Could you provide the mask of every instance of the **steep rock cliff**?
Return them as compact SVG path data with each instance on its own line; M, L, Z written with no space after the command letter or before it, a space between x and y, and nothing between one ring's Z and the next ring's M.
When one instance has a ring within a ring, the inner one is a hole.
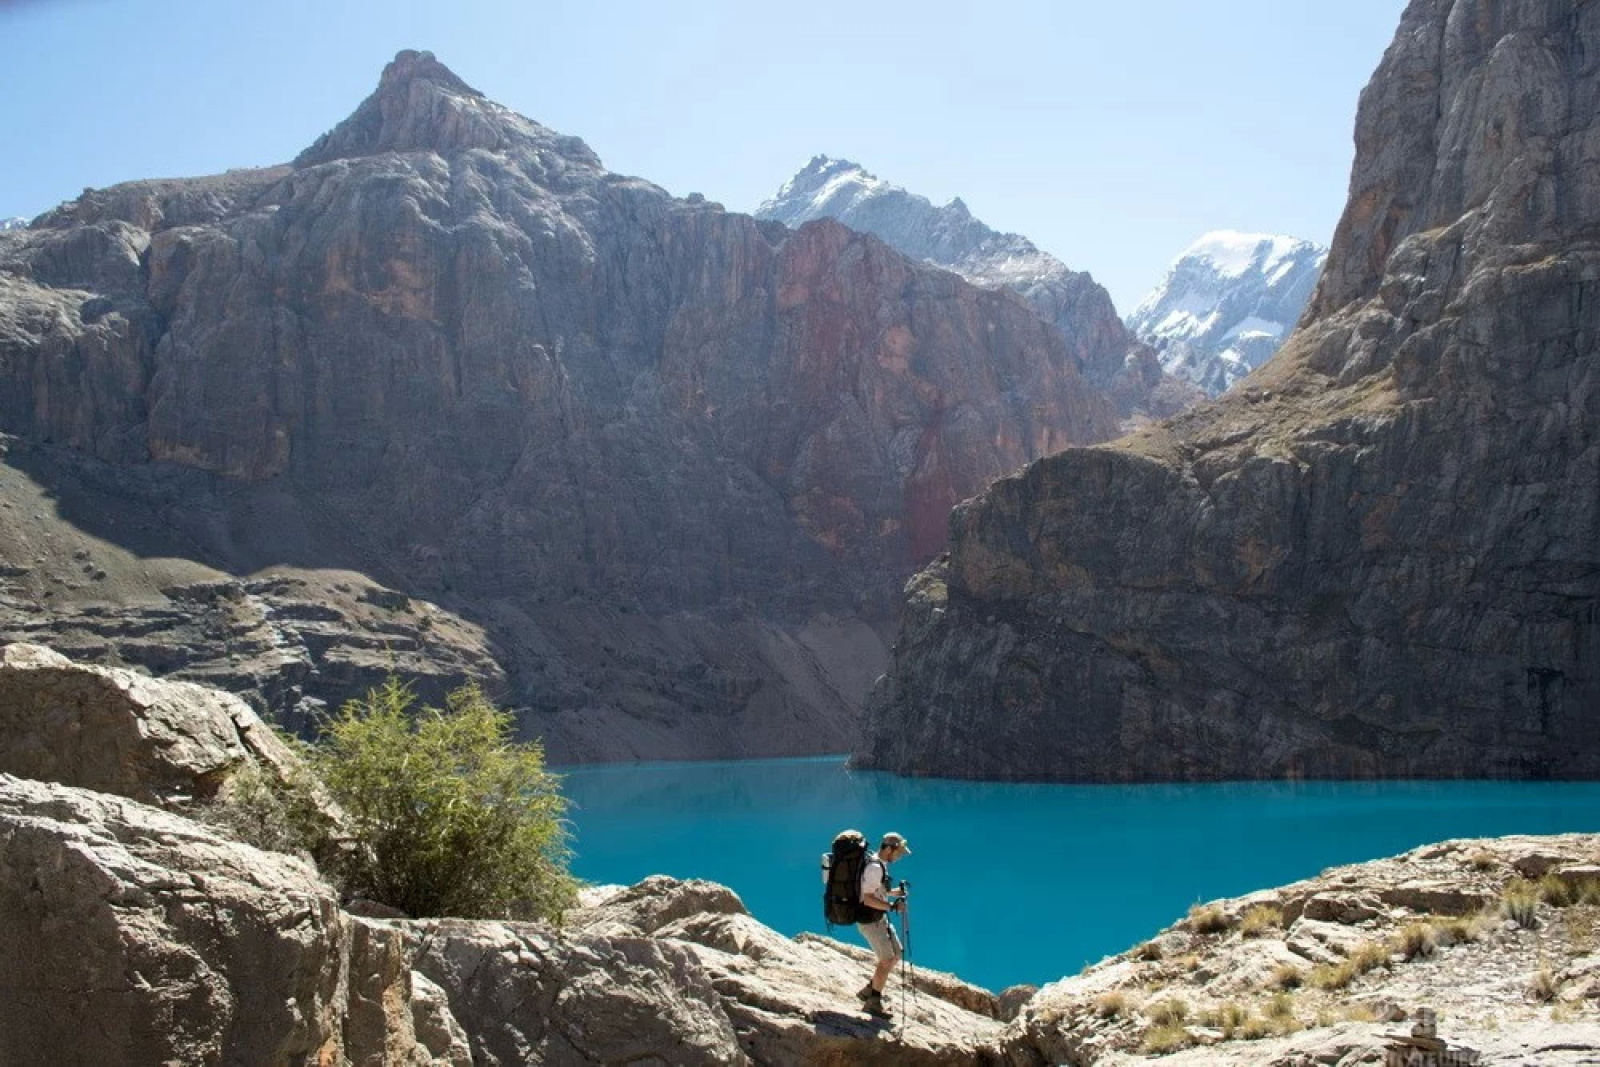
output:
M937 208L928 199L887 182L852 162L818 155L756 210L756 216L796 226L819 219L834 218L851 228L878 237L907 256L953 270L978 286L1014 290L1059 331L1088 380L1111 397L1123 416L1163 416L1177 413L1203 398L1199 390L1164 374L1153 350L1130 333L1116 313L1109 293L1086 272L1076 272L1020 234L999 233L974 216L959 197Z
M835 752L852 741L860 698L884 660L879 638L897 585L944 545L947 510L997 475L1071 443L1108 438L1116 414L1084 381L1059 337L1014 295L981 291L829 221L792 231L605 171L589 148L487 100L425 53L405 52L388 67L374 96L288 166L93 191L0 240L0 429L16 438L7 463L56 501L31 515L46 527L57 511L93 541L86 567L136 539L139 561L189 559L234 576L282 566L302 575L343 567L470 620L484 643L450 642L442 678L491 656L555 759ZM315 655L279 690L310 703L346 696L348 679L326 687ZM127 607L111 582L54 599L73 624L104 601ZM427 652L427 628L407 625L341 639L382 650L392 638ZM137 591L157 611L171 608L170 586L150 577ZM8 559L7 578L55 559L48 546L34 559Z
M1088 780L1302 776L1600 776L1600 386L1595 371L1600 332L1600 108L1600 8L1573 0L1414 0L1359 106L1351 197L1305 323L1276 358L1219 401L1109 447L1072 450L1034 465L956 511L950 557L916 578L892 674L876 694L862 763L916 774Z

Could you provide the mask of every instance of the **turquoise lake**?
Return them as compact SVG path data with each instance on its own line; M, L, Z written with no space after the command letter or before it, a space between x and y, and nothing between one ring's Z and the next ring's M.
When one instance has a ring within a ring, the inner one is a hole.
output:
M786 934L827 931L820 914L820 858L839 829L858 828L875 840L888 829L906 834L914 854L894 865L890 875L911 881L911 960L996 990L1018 983L1044 984L1146 939L1202 901L1295 881L1335 865L1393 855L1424 843L1455 837L1600 831L1600 783L1450 782L1327 782L1128 786L1010 784L914 779L845 769L843 758L731 762L663 763L558 768L572 802L576 875L593 883L631 883L653 873L709 879L732 887L760 921ZM834 934L860 944L854 928Z

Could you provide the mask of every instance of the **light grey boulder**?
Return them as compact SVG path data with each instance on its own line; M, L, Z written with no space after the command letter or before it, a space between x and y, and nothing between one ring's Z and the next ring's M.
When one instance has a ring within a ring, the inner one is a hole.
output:
M17 642L0 649L0 773L76 786L157 805L182 807L213 797L237 768L254 762L272 782L285 783L299 767L299 761L240 697L190 683L162 681L129 669L82 665L41 646Z
M187 819L133 802L70 787L0 775L0 1065L38 1063L45 1049L56 1063L108 1064L301 1063L340 1062L349 926L332 892L307 863L224 839Z

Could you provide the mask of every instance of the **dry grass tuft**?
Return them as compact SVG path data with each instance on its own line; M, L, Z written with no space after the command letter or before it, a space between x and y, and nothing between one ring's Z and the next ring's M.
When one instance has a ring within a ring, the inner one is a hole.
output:
M1190 928L1195 933L1204 935L1224 932L1231 928L1232 922L1219 905L1201 905L1197 904L1190 908L1187 920Z
M1252 907L1243 917L1240 923L1240 933L1247 938L1264 937L1270 930L1281 928L1283 923L1283 911L1279 908L1267 905Z

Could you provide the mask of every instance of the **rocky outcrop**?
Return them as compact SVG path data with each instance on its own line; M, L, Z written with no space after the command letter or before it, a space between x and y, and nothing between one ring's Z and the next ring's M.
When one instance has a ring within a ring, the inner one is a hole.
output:
M74 585L54 587L58 631L71 631L89 603L110 601L135 629L182 600L161 590L119 590L109 560L129 548L140 573L174 558L247 582L266 571L308 581L340 568L437 609L462 636L426 672L442 680L489 657L555 760L656 756L734 756L842 750L856 734L861 697L885 661L882 638L903 578L944 547L949 507L1032 458L1115 432L1116 412L1088 385L1061 337L1012 295L978 289L829 221L792 231L605 171L589 148L487 100L427 54L401 53L373 96L289 166L95 190L0 239L0 429L13 436L4 477L63 502L31 514L48 528L54 512L94 542ZM349 691L336 658L312 656L270 678L283 701L333 703ZM408 624L397 634L346 613L341 648L417 641L428 660L433 637ZM19 555L5 561L22 572L57 558L28 541L29 515L11 514ZM111 655L133 636L105 634ZM226 656L199 657L193 669L209 670Z
M1327 256L1327 249L1287 236L1218 231L1205 234L1177 258L1160 285L1150 292L1126 320L1130 331L1158 352L1161 365L1168 373L1192 383L1215 397L1271 358L1298 322L1312 294Z
M1600 504L1594 435L1600 398L1591 358L1599 343L1600 193L1590 161L1600 129L1584 100L1600 89L1600 74L1579 59L1600 46L1600 11L1582 3L1527 4L1498 0L1416 0L1361 102L1351 198L1306 322L1275 359L1223 399L1110 447L1068 450L1002 482L955 513L950 556L915 580L893 671L879 692L861 763L913 774L1090 780L1403 776L1593 777L1600 774Z
M150 804L181 807L213 798L229 776L246 763L255 765L275 788L282 788L301 767L300 762L240 698L195 684L156 680L132 670L82 666L44 647L18 643L0 647L0 774L61 783L135 799Z
M42 1049L61 1062L110 1063L325 1062L339 1055L349 927L333 893L307 863L228 841L183 818L119 798L0 774L0 1050L0 1063L37 1063Z
M1026 1004L1008 1036L1021 1056L1041 1053L1052 1062L1115 1064L1143 1061L1138 1052L1185 1050L1166 1062L1204 1064L1380 1063L1391 1034L1406 1034L1419 1007L1436 1012L1442 1040L1483 1053L1482 1064L1582 1063L1600 1053L1600 1025L1592 1016L1600 993L1600 960L1595 955L1594 930L1600 915L1600 888L1581 897L1577 872L1600 855L1600 836L1567 835L1447 841L1384 860L1333 868L1312 879L1202 906L1145 943L1044 988ZM1544 864L1546 882L1528 882L1520 873L1531 859Z
M865 171L859 164L817 155L774 195L756 209L755 216L795 226L830 217L860 232L872 234L907 256L953 270L977 286L1015 291L1060 333L1087 379L1113 399L1123 417L1160 417L1177 413L1202 399L1202 394L1184 382L1165 375L1152 350L1130 333L1116 313L1109 295L1087 272L1075 272L1019 234L1001 234L974 217L960 197L941 207Z

